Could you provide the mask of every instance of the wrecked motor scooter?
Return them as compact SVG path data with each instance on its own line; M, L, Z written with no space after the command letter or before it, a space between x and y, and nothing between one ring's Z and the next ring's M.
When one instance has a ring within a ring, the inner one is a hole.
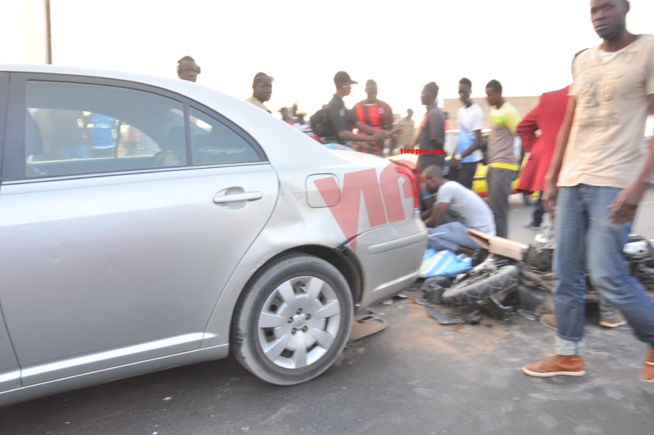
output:
M457 277L448 288L442 290L442 302L450 306L457 307L475 304L480 306L496 318L505 319L516 309L527 317L532 317L553 312L553 301L554 279L552 264L555 242L553 227L549 224L541 234L536 235L532 243L526 245L473 230L469 230L469 236L482 246L481 252L487 252L487 257L474 266L470 271ZM631 235L623 250L631 274L643 284L646 289L654 291L654 240L649 240L637 235ZM586 301L599 302L599 296L587 278Z

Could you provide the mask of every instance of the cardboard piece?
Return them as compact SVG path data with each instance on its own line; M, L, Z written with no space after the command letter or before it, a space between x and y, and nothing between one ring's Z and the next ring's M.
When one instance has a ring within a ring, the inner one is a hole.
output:
M490 253L499 255L519 261L523 259L524 254L528 248L528 245L520 243L471 229L468 229L468 236L471 238L484 248L488 250Z
M365 313L354 317L351 332L349 339L355 341L381 331L387 327L387 321L376 314Z

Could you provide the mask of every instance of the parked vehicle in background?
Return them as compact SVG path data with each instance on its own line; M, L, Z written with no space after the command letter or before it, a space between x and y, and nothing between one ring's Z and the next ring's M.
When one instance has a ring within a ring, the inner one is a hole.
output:
M131 74L36 66L0 66L0 332L0 405L147 372L234 355L252 373L266 381L283 386L314 379L332 365L347 342L354 312L387 298L407 287L418 275L427 236L416 210L417 194L411 175L385 160L352 152L330 151L300 131L252 105L191 82Z

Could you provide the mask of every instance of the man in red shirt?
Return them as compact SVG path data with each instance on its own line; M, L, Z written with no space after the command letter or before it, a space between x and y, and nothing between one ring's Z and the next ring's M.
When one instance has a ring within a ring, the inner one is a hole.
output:
M371 127L376 130L386 130L390 131L393 124L393 113L391 107L386 103L377 99L377 95L378 89L375 80L367 80L365 90L367 98L356 104L352 110L357 120L362 123ZM364 143L357 143L354 148L359 151L377 155L383 156L384 139L379 141ZM358 134L366 135L365 131Z

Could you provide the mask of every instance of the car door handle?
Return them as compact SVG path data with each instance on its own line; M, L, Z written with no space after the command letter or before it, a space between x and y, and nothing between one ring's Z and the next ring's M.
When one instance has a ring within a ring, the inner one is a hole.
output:
M258 191L254 191L250 192L246 192L231 194L219 194L213 197L213 202L216 204L225 204L231 202L254 201L261 199L263 196L262 192Z

